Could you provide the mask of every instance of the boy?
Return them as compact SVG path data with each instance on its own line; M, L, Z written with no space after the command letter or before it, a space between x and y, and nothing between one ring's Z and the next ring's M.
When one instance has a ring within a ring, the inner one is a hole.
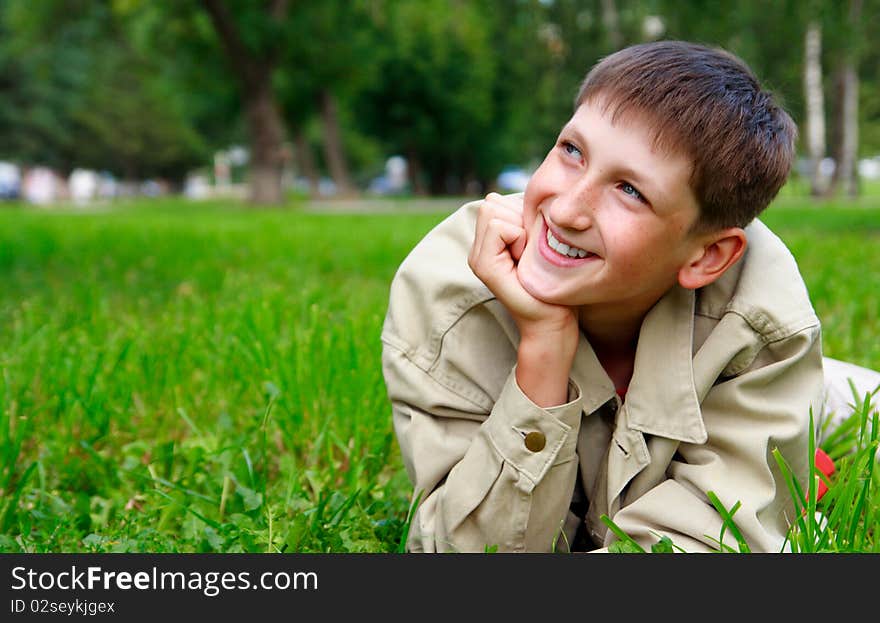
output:
M402 264L392 284L383 334L383 366L398 441L419 502L407 540L410 551L603 551L615 538L600 518L605 514L646 549L665 534L686 551L717 550L723 522L705 494L712 490L727 508L742 503L734 518L752 551L780 552L795 509L771 451L778 447L802 483L806 482L809 414L821 412L824 390L820 327L795 262L781 241L754 217L768 205L789 175L797 129L740 60L726 52L684 42L664 41L630 47L605 58L587 74L576 100L575 111L522 195L496 195L465 205L426 236ZM728 530L723 542L736 548Z

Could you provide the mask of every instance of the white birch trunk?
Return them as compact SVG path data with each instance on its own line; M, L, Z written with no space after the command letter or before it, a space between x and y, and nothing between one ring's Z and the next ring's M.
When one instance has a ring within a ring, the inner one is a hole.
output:
M809 171L811 194L817 196L824 194L828 188L827 180L821 172L821 163L826 151L825 134L825 117L821 62L821 26L816 22L810 22L805 34L804 80L806 111L806 124L805 131L809 162Z
M856 196L859 190L857 166L858 146L858 108L859 86L858 67L860 55L859 50L859 43L862 26L860 22L861 16L862 0L849 0L849 33L848 48L843 50L840 66L840 78L837 128L839 129L838 144L836 151L837 164L832 181L832 193L836 193L841 187L848 196Z
M858 139L858 102L859 78L852 58L848 58L843 69L843 123L842 150L839 175L845 192L850 196L858 195L857 165Z

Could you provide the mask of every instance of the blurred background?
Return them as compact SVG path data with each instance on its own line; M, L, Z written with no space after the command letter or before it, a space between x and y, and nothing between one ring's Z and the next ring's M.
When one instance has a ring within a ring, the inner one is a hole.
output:
M800 129L798 164L792 181L805 195L854 195L868 191L880 172L880 40L868 36L878 29L879 0L741 0L736 2L652 0L325 0L321 2L235 0L0 0L0 199L43 205L91 205L124 197L184 196L194 200L219 197L259 204L283 204L294 198L312 200L404 196L476 196L492 190L520 191L571 112L577 86L590 66L604 55L631 43L664 38L681 38L722 46L743 57L792 114Z

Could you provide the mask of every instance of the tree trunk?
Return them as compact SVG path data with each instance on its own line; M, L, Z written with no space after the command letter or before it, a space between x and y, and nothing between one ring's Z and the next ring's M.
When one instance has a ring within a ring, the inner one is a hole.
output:
M821 28L818 22L811 22L808 26L805 36L804 82L806 111L806 138L809 161L809 172L811 195L820 196L825 194L827 187L827 181L821 172L821 162L825 155L825 135L824 104L821 65Z
M858 139L858 102L859 80L857 72L850 58L843 68L843 101L842 150L839 174L839 179L845 193L851 197L855 197L858 193L857 172Z
M442 172L431 170L428 176L428 193L433 196L441 196L447 194L445 186L445 178Z
M221 0L202 0L238 81L248 132L250 147L250 159L249 200L256 204L277 204L283 201L282 180L284 160L284 125L276 104L271 82L275 59L257 58L245 45L235 21L226 4ZM280 20L286 11L286 1L275 0L267 7L273 19Z
M409 150L407 153L407 169L413 193L418 196L426 196L428 192L423 179L421 162L416 150Z
M294 142L296 154L296 161L302 175L304 175L308 181L310 194L316 197L319 193L319 176L312 152L304 133L301 127L297 127L294 131Z
M284 127L274 100L268 73L265 81L256 89L245 94L245 108L249 138L251 143L249 197L251 202L257 204L279 204L283 202L282 184Z
M858 49L858 32L861 16L861 0L851 0L849 15L849 27L851 31L847 49L843 50L837 83L839 96L837 108L836 132L837 144L835 149L836 165L831 184L830 194L835 194L842 188L851 198L858 195L858 174L857 167L858 145L858 103L859 81L857 68L859 56Z
M325 158L332 177L336 185L338 193L343 196L350 196L355 194L355 189L351 179L345 157L341 139L336 101L332 93L324 88L320 94L320 107L324 133L324 142Z

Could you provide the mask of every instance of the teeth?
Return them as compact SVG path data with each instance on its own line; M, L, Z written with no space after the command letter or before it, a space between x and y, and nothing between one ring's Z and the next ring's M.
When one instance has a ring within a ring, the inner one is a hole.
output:
M547 234L547 240L548 244L553 250L562 255L566 255L573 258L581 258L586 257L589 253L585 250L570 246L557 240L548 229Z

